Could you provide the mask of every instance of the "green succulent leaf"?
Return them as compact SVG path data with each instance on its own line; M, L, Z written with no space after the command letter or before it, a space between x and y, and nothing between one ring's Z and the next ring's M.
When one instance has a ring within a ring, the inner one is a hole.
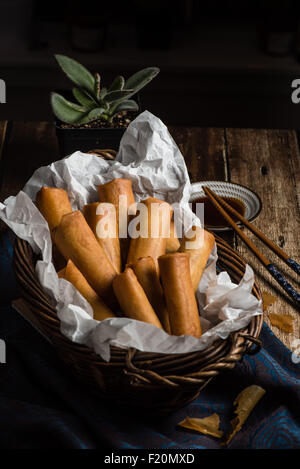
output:
M89 118L87 114L86 113L84 117L83 117L74 124L78 125L85 124L90 122L90 121L94 119Z
M97 99L101 98L100 97L100 86L101 78L99 74L100 73L95 73L95 86L94 93Z
M125 89L127 90L121 90L108 92L105 96L105 101L110 104L116 101L123 100L129 96L133 93L133 90L129 89Z
M99 107L94 109L89 112L88 117L89 121L91 121L99 118L106 110L106 109L102 107Z
M56 117L60 120L66 123L77 123L83 119L87 118L87 109L84 107L71 102L65 99L64 97L57 93L51 93L51 103L53 111Z
M54 56L63 71L74 84L89 91L90 93L94 94L95 84L95 80L93 76L85 67L75 60L69 57L62 55L58 54Z
M133 96L136 93L146 85L159 73L160 69L156 67L149 67L144 69L137 72L128 79L125 83L125 88L128 89L132 89L135 91L129 96Z
M86 91L78 89L79 88L73 88L72 91L74 96L80 104L88 110L94 109L97 104L95 101Z
M118 113L119 112L128 110L133 111L138 111L139 107L137 103L133 100L125 100L116 104L110 111L110 115L114 115Z
M103 87L101 90L99 98L100 100L104 99L104 98L106 95L108 91L107 88Z
M122 90L124 88L125 80L123 76L117 76L113 81L110 87L109 88L109 92L111 91L115 91Z

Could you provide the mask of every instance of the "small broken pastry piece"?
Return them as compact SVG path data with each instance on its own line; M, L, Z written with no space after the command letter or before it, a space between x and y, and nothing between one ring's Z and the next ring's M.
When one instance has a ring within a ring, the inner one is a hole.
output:
M166 300L170 323L171 330L171 334L179 336L184 334L199 337L201 336L201 330L200 319L195 295L190 274L190 268L189 255L185 253L174 253L161 256L158 260L164 295Z
M112 318L116 316L114 314L97 294L88 283L86 279L70 259L64 269L63 269L58 272L58 277L66 280L73 284L74 286L81 294L90 304L93 310L93 318L99 321L101 321L107 318Z
M192 283L194 291L198 290L197 289L208 260L213 248L215 243L214 235L200 227L194 226L183 238L178 252L183 252L188 254L190 259L190 268Z
M204 418L193 418L187 417L182 421L178 423L178 426L191 430L199 432L205 435L210 435L217 438L222 438L224 432L219 429L220 419L218 414L215 413L211 415Z
M124 272L116 276L113 282L113 287L114 291L122 310L126 317L152 324L157 327L162 329L162 326L144 291L135 274L131 268L127 267Z
M224 445L228 445L236 434L240 430L254 408L259 401L264 395L266 391L259 386L255 385L251 385L242 390L236 398L234 402L234 406L236 406L235 412L236 416L231 422L232 427L232 431L224 443Z
M268 313L268 316L272 325L278 328L282 331L287 333L291 333L295 331L294 330L293 323L294 319L290 314L274 313Z
M170 237L167 238L166 247L166 253L171 253L176 252L179 250L180 246L180 242L177 236L176 229L174 222L175 221L171 221L170 224Z
M162 289L155 264L155 263L152 257L148 256L148 257L141 258L136 261L132 264L130 266L133 270L139 282L143 288L151 305L158 316L162 324L165 331L169 333L171 332L170 329L169 317Z
M91 229L87 223L83 215L80 211L74 211L63 216L58 226L53 230L54 241L59 250L66 259L71 259L76 266L84 276L89 284L96 292L100 296L111 306L114 302L114 295L112 287L112 282L117 274L115 269L95 237Z
M150 197L140 202L139 216L130 223L134 223L138 220L139 227L141 234L137 237L132 237L126 264L132 264L140 258L151 256L158 268L157 260L159 256L165 254L167 238L170 230L170 220L173 212L170 204L164 201L151 197Z
M69 200L67 192L63 189L43 186L37 194L36 197L36 203L38 208L48 223L50 231L58 225L63 215L72 212L72 208Z
M270 306L274 304L277 300L277 298L273 295L266 291L262 291L261 294L263 306L263 311L266 311L269 307Z
M116 216L116 211L114 205L109 203L101 203L98 202L94 203L88 204L83 207L83 213L86 220L93 232L100 245L101 245L117 272L120 273L121 269L121 257L120 244L118 236L118 226Z

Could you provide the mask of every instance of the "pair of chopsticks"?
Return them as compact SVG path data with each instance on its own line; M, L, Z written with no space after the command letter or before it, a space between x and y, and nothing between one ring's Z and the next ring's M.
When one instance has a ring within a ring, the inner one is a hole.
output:
M282 249L277 246L260 231L238 212L214 192L210 188L202 186L203 190L216 208L227 222L245 243L254 254L266 268L273 277L293 300L300 306L300 296L293 287L277 269L246 235L233 220L227 212L231 213L261 240L291 268L298 274L300 274L300 265L286 254Z

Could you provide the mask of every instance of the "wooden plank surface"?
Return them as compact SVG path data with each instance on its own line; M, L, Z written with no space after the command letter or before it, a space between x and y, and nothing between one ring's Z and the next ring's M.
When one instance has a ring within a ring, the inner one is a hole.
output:
M169 130L172 135L185 159L191 182L210 180L228 180L228 164L226 152L225 132L223 128L199 128L169 127ZM234 238L232 233L228 231L222 234L223 239L232 245Z
M226 142L231 180L244 185L258 193L262 201L262 212L254 223L266 236L285 250L291 257L300 263L300 254L299 250L300 238L299 190L300 185L299 160L299 153L296 135L293 131L238 129L226 129ZM295 340L299 339L300 321L300 316L299 312L280 287L253 255L242 241L237 239L237 250L246 261L253 267L261 289L275 296L277 300L265 313L265 320L274 332L291 350L297 346ZM248 230L244 230L249 237L267 257L299 291L300 282L299 277ZM288 314L293 315L294 334L288 334L271 325L268 316L268 312Z
M227 172L226 163L224 129L208 128L194 128L170 127L169 130L177 144L185 159L189 173L191 182L207 180L227 180Z

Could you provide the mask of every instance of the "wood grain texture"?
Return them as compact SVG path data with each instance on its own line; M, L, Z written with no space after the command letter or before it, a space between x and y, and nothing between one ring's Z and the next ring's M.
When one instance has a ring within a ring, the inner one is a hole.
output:
M293 131L241 129L227 129L225 133L231 181L245 185L259 194L262 201L262 210L260 216L254 223L266 236L281 247L293 258L298 262L300 261L299 242L300 221L299 206L299 153L296 135ZM237 239L237 249L240 255L253 267L261 289L270 293L276 297L277 301L264 313L266 322L277 336L292 350L296 347L295 339L299 339L300 317L296 307L266 270L249 250L242 241ZM294 286L299 292L300 284L300 278L290 269L271 251L248 230L247 235L268 258ZM288 334L271 325L268 316L268 312L290 314L294 317L294 334Z
M195 127L191 128L183 127L170 127L169 130L180 150L185 160L190 178L192 183L199 181L210 180L228 180L229 175L228 170L228 164L225 137L225 133L223 128L201 128ZM234 247L234 235L230 230L221 234L224 240Z
M224 129L208 128L198 128L170 127L169 130L185 159L189 173L191 182L216 179L217 180L226 180L225 148Z

